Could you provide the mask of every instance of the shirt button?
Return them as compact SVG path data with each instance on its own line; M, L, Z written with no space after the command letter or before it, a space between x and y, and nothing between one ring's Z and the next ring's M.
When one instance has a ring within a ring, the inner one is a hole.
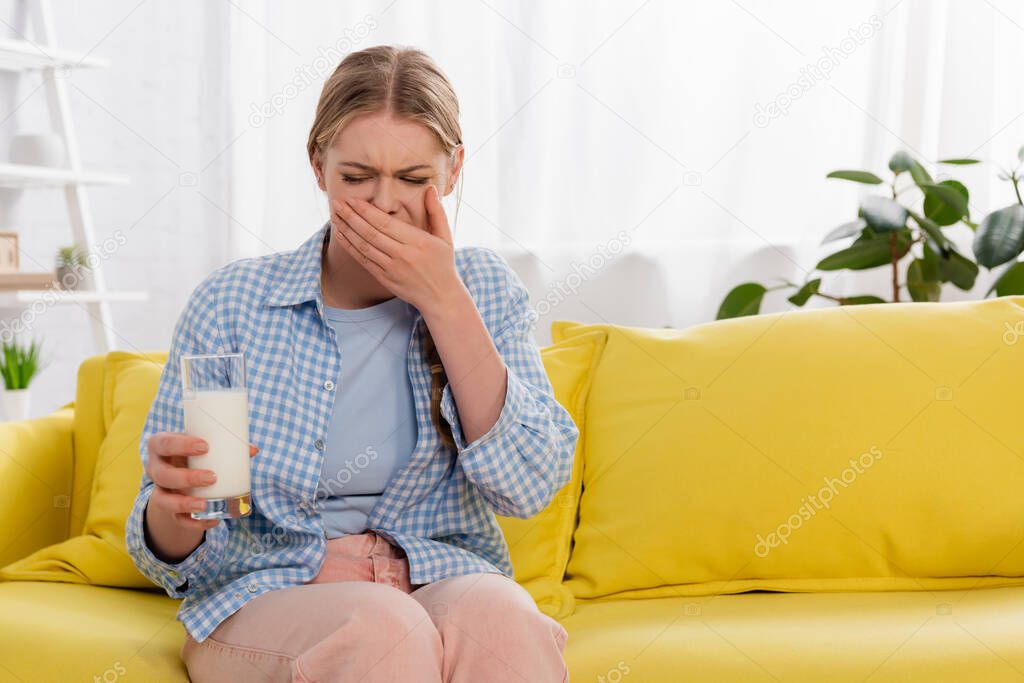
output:
M323 385L323 388L328 391L332 391L335 387L335 383L331 380L326 380Z
M315 448L318 450L323 450L324 448L324 443L322 439L317 439L314 443Z
M252 593L254 593L258 590L258 586L256 582L255 581L251 581L247 586L247 590Z

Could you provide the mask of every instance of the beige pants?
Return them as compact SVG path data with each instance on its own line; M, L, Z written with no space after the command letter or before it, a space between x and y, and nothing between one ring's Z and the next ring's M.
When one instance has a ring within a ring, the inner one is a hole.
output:
M355 682L500 682L563 683L569 680L562 654L568 634L558 622L540 612L530 595L513 580L499 573L475 573L424 584L410 584L405 552L371 531L328 540L327 556L318 576L305 585L271 591L254 598L220 624L201 644L187 635L181 654L193 683L241 681Z

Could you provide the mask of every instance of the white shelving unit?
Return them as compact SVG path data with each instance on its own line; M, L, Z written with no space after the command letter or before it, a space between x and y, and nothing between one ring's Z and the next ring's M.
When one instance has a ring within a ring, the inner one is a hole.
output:
M51 296L53 305L104 302L139 302L148 300L148 293L144 291L130 291L126 290L99 292L95 291L41 290L20 289L16 290L0 291L0 308L15 308L38 301L49 301Z
M0 186L27 190L41 188L62 188L67 205L73 241L94 254L96 243L94 224L85 186L127 184L127 176L83 169L77 139L70 110L66 84L60 76L62 70L74 68L101 68L109 66L109 60L58 49L48 0L17 0L13 25L20 36L28 38L31 21L33 40L0 39L0 72L13 72L19 75L38 72L43 78L52 131L63 138L67 165L64 169L0 162ZM50 304L75 304L85 309L89 315L94 341L99 353L117 348L109 303L146 301L147 291L112 291L107 288L101 261L88 272L82 288L74 290L0 290L0 309L19 309L40 301Z
M85 171L75 171L71 169L45 167L6 163L0 162L0 185L7 187L48 187L80 184L89 185L102 185L125 184L129 182L127 177L113 174Z
M52 42L38 40L34 42L25 40L0 39L0 70L21 71L28 69L81 67L96 67L103 68L109 66L109 61L98 57L91 57L65 51L54 48Z

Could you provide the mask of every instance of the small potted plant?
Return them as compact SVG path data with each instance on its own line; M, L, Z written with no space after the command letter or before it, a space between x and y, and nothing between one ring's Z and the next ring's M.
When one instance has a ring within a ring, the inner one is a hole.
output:
M29 384L41 368L39 355L40 345L34 340L27 346L7 340L0 342L0 375L3 379L5 390L2 395L4 415L8 420L26 420L29 415Z
M79 244L61 247L58 251L56 262L56 272L58 283L63 289L70 290L79 289L84 280L89 267L87 263L87 253Z

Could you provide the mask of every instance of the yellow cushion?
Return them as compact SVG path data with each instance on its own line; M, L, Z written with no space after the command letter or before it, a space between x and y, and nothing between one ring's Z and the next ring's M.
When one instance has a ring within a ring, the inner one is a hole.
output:
M80 535L87 517L89 500L99 449L105 435L102 394L104 389L107 354L103 353L88 357L79 365L76 377L76 398L74 403L73 436L74 451L72 474L73 489L71 493L69 529L66 538Z
M556 618L567 616L573 611L573 596L562 584L569 553L581 488L583 465L583 429L586 401L594 366L600 357L606 336L603 331L594 331L540 349L542 360L553 389L555 398L570 414L581 433L575 453L571 478L553 498L550 504L538 514L528 519L496 516L508 544L516 581L525 587L537 603L541 611Z
M155 353L141 354L115 351L108 354L103 399L106 435L99 448L87 515L82 534L42 549L0 570L0 578L7 580L38 581L57 581L162 590L139 572L127 552L124 537L124 528L142 476L139 442L149 408L155 396L165 354Z
M963 591L864 592L791 594L766 593L644 600L577 601L576 613L561 622L569 633L564 655L573 681L718 683L727 682L775 683L779 681L847 683L913 681L940 683L1020 681L1024 667L1024 587Z
M3 492L0 502L0 566L24 557L38 549L67 538L73 455L72 442L73 407L67 405L48 415L27 420L0 422L0 488Z
M565 583L577 598L727 593L758 588L794 591L837 590L903 590L1024 584L1024 496L1024 431L1020 427L1020 391L1024 351L1013 330L1024 322L1024 296L968 302L884 304L804 310L712 322L681 330L567 323L555 328L556 340L596 329L609 332L586 405L584 491Z
M19 581L0 584L0 681L107 681L188 682L187 670L180 658L180 650L184 642L184 628L175 618L180 601L153 592L61 583Z

